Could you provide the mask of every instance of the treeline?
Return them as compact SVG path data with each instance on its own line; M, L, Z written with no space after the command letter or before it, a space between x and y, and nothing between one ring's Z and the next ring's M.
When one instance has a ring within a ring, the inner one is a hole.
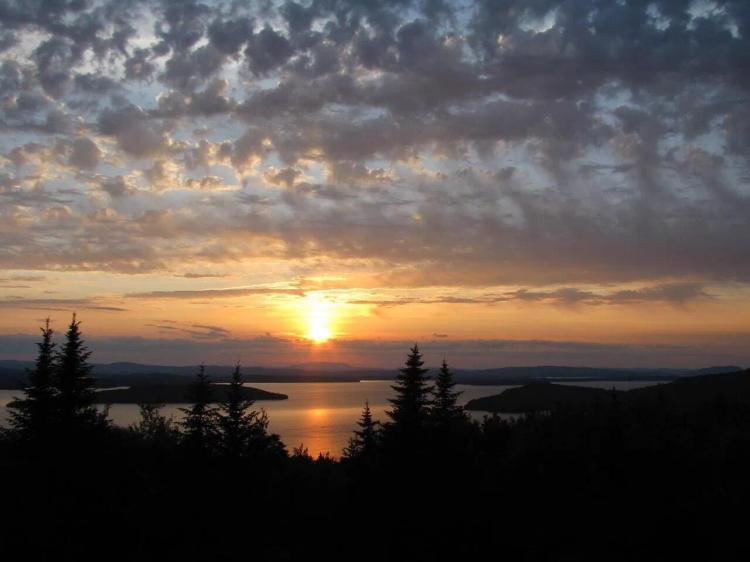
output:
M27 444L31 443L40 448L60 439L64 440L79 437L84 433L96 432L105 429L108 423L106 417L93 406L93 399L95 382L91 374L91 365L87 362L91 354L86 347L81 336L80 323L74 315L65 335L65 342L60 346L53 342L53 333L48 319L41 331L41 341L37 344L38 350L35 367L28 372L28 383L24 389L24 398L13 400L9 405L11 431L9 436Z
M608 400L505 420L495 415L473 423L458 404L453 375L445 362L432 378L415 344L394 381L391 407L382 423L375 421L367 403L341 460L322 455L312 459L301 445L290 452L268 429L268 417L241 396L242 373L237 365L225 400L216 405L209 402L210 380L200 368L191 388L191 403L178 423L161 415L158 406L141 406L142 420L130 428L118 428L92 405L93 380L78 322L74 318L58 347L48 324L43 329L36 363L22 397L11 406L11 424L0 440L0 471L5 519L0 526L0 550L8 560L114 559L133 560L296 560L309 556L346 560L666 560L691 557L707 560L745 560L750 552L744 539L746 506L750 498L750 409L730 396L711 396L693 409L675 408L663 397L633 405L620 402L615 392Z
M95 380L91 375L90 352L83 341L79 322L74 315L60 346L53 341L53 332L48 319L42 329L34 368L29 370L23 396L8 403L10 429L5 434L6 439L25 451L39 453L52 446L69 446L107 438L111 433L119 431L108 418L106 409L100 412L94 404ZM268 433L268 417L264 411L253 410L253 401L244 398L242 377L238 363L229 383L225 399L216 406L211 403L212 386L202 364L188 392L190 408L182 408L183 418L178 423L159 414L162 405L146 403L140 405L141 421L128 428L131 434L146 443L182 448L194 456L218 455L237 458L255 455L285 455L284 446L277 435Z
M35 366L28 373L28 380L23 390L24 396L9 403L10 430L5 437L28 449L38 450L52 443L65 443L92 436L105 437L107 432L118 431L107 417L107 410L99 411L94 404L95 380L91 375L90 352L83 341L79 322L74 316L66 331L62 345L55 344L48 320L42 329ZM249 457L260 455L285 455L286 451L278 436L268 432L268 415L262 410L255 410L253 401L243 398L241 369L237 364L231 378L225 400L213 406L211 381L201 364L187 395L190 407L180 409L184 416L178 423L160 414L162 404L140 404L141 421L128 428L130 432L145 442L178 447L195 456ZM396 379L389 423L374 421L367 403L358 424L361 428L355 432L343 454L344 461L372 464L381 452L414 453L414 443L432 446L433 441L450 439L471 429L470 419L456 401L460 393L454 391L455 383L445 360L433 386L429 385L421 355L416 344ZM305 452L302 446L295 451L298 456Z

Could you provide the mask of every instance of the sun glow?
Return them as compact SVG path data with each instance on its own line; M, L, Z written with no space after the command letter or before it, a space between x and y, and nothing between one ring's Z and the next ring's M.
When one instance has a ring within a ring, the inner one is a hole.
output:
M308 325L307 338L316 343L324 343L333 336L331 327L332 319L332 306L330 302L318 296L311 296L308 301L307 318Z

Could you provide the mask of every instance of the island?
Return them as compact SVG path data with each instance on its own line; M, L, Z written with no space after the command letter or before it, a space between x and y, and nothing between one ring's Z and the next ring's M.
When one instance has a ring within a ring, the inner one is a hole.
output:
M95 394L95 403L102 404L123 404L156 403L160 404L175 403L189 403L190 384L154 384L152 385L140 385L122 388L98 390ZM276 393L252 387L242 387L242 396L244 400L258 401L273 400L284 400L289 398L286 394ZM212 384L210 402L217 403L226 400L229 386L225 384Z
M709 403L736 402L750 405L750 370L734 372L686 377L671 382L624 391L540 382L508 389L501 393L471 400L465 405L466 410L500 413L521 413L550 411L561 408L586 407L615 400L627 405L652 404L668 404L672 410L687 410L696 408Z
M470 400L465 406L466 410L505 413L523 413L537 411L547 411L557 407L578 407L593 403L599 400L605 400L611 395L612 391L596 388L565 385L542 382L507 389L502 393ZM615 390L616 395L622 393Z

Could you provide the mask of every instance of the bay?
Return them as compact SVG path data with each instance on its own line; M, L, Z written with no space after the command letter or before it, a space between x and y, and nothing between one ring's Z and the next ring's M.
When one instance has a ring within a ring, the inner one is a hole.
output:
M269 430L279 435L289 451L301 445L313 456L328 453L338 458L350 438L358 420L365 402L369 402L374 418L383 422L387 421L386 411L390 408L389 398L393 396L392 381L365 381L360 382L284 383L252 383L253 387L288 395L290 399L279 401L257 401L254 408L265 410L269 417ZM505 385L457 385L456 390L462 392L459 403L463 404L472 399L497 394L512 386ZM138 406L134 404L118 404L110 406L109 415L115 424L125 427L137 422L140 418ZM593 381L584 383L574 383L583 386L613 387L623 390L651 384L647 382L615 381ZM7 425L7 404L20 391L0 390L0 425ZM163 414L178 421L182 415L180 409L186 404L168 404L162 410ZM470 412L474 419L481 420L486 414L482 412Z

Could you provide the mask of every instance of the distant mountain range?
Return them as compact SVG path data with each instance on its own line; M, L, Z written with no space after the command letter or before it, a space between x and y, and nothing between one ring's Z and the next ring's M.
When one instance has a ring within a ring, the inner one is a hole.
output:
M454 373L458 383L472 385L506 385L561 381L578 382L597 380L613 380L668 381L683 377L731 372L742 370L736 366L718 366L695 370L658 368L646 369L601 368L558 366L537 366L533 367L504 367L488 369L456 369ZM355 382L362 380L392 380L396 373L395 369L360 368L340 363L311 363L293 365L286 367L241 367L245 382ZM116 362L105 364L94 364L93 375L97 378L99 387L132 386L163 384L188 384L197 371L197 366L171 366L142 364L129 362ZM33 367L33 361L0 360L0 389L16 389L21 387L25 378L25 369ZM232 365L206 365L206 371L214 382L227 382L234 368Z

